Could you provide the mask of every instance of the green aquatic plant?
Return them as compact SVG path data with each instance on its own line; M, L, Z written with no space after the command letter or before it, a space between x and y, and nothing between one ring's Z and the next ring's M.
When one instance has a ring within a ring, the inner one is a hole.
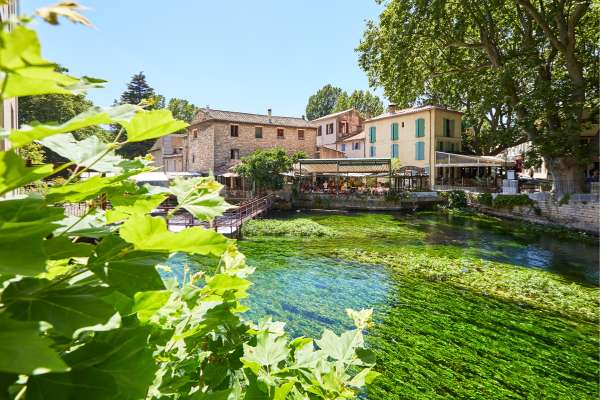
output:
M511 209L517 206L528 206L532 207L535 205L535 201L531 199L528 195L524 194L513 195L499 194L494 198L493 205L494 208L506 208Z
M262 219L251 220L245 223L242 232L244 236L275 236L308 237L329 237L337 235L334 230L309 219L303 218L297 218L288 220Z
M467 197L465 192L461 190L455 190L451 191L447 191L439 192L441 198L445 199L447 207L451 209L463 209L467 207Z
M0 388L1 399L214 399L351 399L376 377L373 354L364 344L363 332L370 322L372 310L346 310L356 329L337 335L327 329L317 341L302 337L289 341L281 323L265 318L255 325L242 314L249 309L240 302L249 295L251 269L233 241L212 230L197 226L172 233L165 218L150 215L168 197L176 197L179 205L166 216L167 221L181 208L208 224L230 206L218 195L222 187L212 177L173 181L169 187L138 186L131 177L152 170L149 158L124 159L116 152L125 145L158 138L187 128L187 123L174 119L168 110L146 110L143 105L120 105L107 108L94 107L60 125L36 123L0 135L11 143L11 150L0 151ZM94 78L76 78L55 70L56 65L42 58L37 34L22 22L11 28L3 23L0 33L0 98L56 93L69 95L105 82ZM58 167L48 164L28 167L19 150L35 141L70 161ZM178 281L168 266L180 254L216 260L216 268L200 273L185 271ZM97 125L118 125L119 133L107 144L93 136L79 141L71 133L76 130ZM79 21L75 2L45 9L42 14L54 23L64 14ZM40 181L63 171L69 178L55 181L42 192L34 191ZM85 202L86 210L82 216L65 216L66 205ZM33 188L27 197L15 195L26 186ZM97 172L84 180L86 172ZM110 211L100 206L111 203Z

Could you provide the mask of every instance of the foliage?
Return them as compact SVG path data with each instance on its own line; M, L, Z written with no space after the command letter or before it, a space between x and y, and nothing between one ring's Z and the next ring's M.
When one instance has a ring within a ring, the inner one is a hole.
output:
M363 333L372 311L348 312L357 329L338 336L327 330L318 341L302 338L289 342L282 329L284 325L265 319L256 326L241 317L246 308L240 304L252 282L246 279L252 273L235 242L210 229L198 226L175 233L168 230L165 219L149 215L168 196L178 197L180 207L208 223L229 206L217 195L222 187L209 177L187 181L177 180L168 188L136 185L131 176L151 170L146 159L125 160L116 153L123 145L157 138L183 129L186 124L173 118L169 110L149 110L137 105L120 105L106 109L92 108L59 125L34 124L10 133L9 139L16 150L36 141L71 161L57 168L50 164L28 167L15 150L0 151L0 196L54 174L73 164L78 166L65 181L56 180L45 192L0 200L0 398L55 399L215 399L354 398L358 390L377 375L370 370L375 358L365 347ZM55 70L53 65L42 58L36 33L23 24L9 32L4 24L0 44L0 68L3 72L1 97L75 93L90 84L90 78L80 80ZM187 274L178 282L166 265L177 252L214 258L219 267L206 274ZM72 133L77 130L102 124L119 125L119 134L108 144L93 136L80 141ZM62 204L89 201L89 209L82 217L66 216ZM111 173L82 180L82 174L92 169ZM100 199L113 205L109 213L95 206ZM51 22L58 16L47 15Z
M524 194L512 195L504 194L500 194L495 197L493 204L493 208L512 208L516 206L532 206L536 204L528 195Z
M464 191L457 190L450 191L438 192L438 195L446 200L447 207L451 209L463 209L467 207L467 197Z
M253 220L249 221L244 224L243 231L243 236L281 236L304 237L327 237L335 235L335 231L309 219L299 218L298 219L288 220L265 219Z
M382 114L384 110L383 103L379 97L370 93L369 91L355 90L350 96L344 91L337 98L335 106L332 111L334 113L346 110L354 107L364 118L370 118Z
M491 193L482 193L477 196L477 202L481 204L486 206L491 207L493 206L493 197Z
M307 158L303 152L299 152L291 156L282 148L274 148L272 149L260 149L249 155L242 158L240 164L236 166L236 172L241 176L249 179L253 182L254 190L274 189L275 190L282 188L284 180L281 174L291 171L294 163L301 158Z
M308 103L306 107L306 116L308 120L313 120L332 113L338 98L342 92L342 89L335 87L330 84L327 84L313 95L309 97Z
M19 125L28 124L39 121L53 122L57 124L62 124L94 106L84 95L52 94L46 95L26 96L18 99L19 111ZM52 163L63 163L68 160L51 151L35 145L27 146L27 153L23 154L24 158L29 159L35 164L40 163L44 161ZM79 140L94 136L106 142L110 141L110 132L98 125L93 125L72 131L75 138ZM58 68L59 71L68 72L63 68Z
M531 140L555 178L555 190L560 193L565 190L580 190L583 182L582 166L586 164L597 149L580 141L580 133L597 121L599 87L597 53L599 10L589 1L548 1L532 2L528 0L483 2L471 1L430 3L414 0L398 0L388 2L377 23L369 22L359 49L361 66L367 71L371 84L383 86L387 95L400 104L411 104L428 97L432 102L445 101L470 113L465 120L473 124L476 142L484 133L497 149L516 144L526 139Z
M175 118L186 122L191 123L196 113L198 108L193 104L183 99L171 98L168 103L167 107L172 113ZM182 133L185 131L181 131L177 133Z

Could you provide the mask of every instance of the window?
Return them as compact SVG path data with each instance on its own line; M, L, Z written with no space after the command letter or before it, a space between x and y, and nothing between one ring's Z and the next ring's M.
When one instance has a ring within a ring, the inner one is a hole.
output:
M416 127L416 137L421 137L425 136L425 120L422 118L418 118L415 125Z
M398 127L398 123L392 123L391 126L391 140L398 140L399 132Z
M238 160L240 157L239 153L239 149L231 149L230 152L230 159L233 160Z
M401 127L404 128L405 124L404 122L401 122Z
M340 124L340 132L343 134L347 133L347 123L346 121L342 121Z
M443 135L446 137L453 137L454 135L454 120L448 119L443 119Z
M376 127L370 127L369 130L369 139L370 143L375 143L376 141Z
M199 130L195 129L191 132L193 132L193 138L196 139L197 139L198 135L198 131Z
M360 150L360 142L354 142L352 145L352 150Z
M417 142L416 143L416 155L415 159L418 160L424 160L425 158L425 144L423 141L419 141Z
M375 157L376 155L376 146L370 146L369 152L369 156L371 157Z
M263 138L263 128L261 127L255 127L255 139L256 137L258 139Z
M346 145L347 144L343 143L341 145L341 151L344 152L346 151Z
M326 125L326 134L333 134L334 130L334 124L332 123Z
M394 158L398 158L399 156L399 145L397 144L392 144L391 149L391 157Z
M237 125L230 125L230 133L231 137L238 137L239 135L239 126Z
M322 136L322 126L318 126L317 131L317 136Z
M282 128L277 128L277 138L279 139L283 139L284 137L284 129Z
M438 144L438 151L443 151L444 149L444 145L443 141L439 141Z
M298 140L304 140L304 130L302 129L298 129Z
M455 151L455 145L454 143L450 143L450 151L453 152Z
M195 155L192 155L192 163L195 163Z

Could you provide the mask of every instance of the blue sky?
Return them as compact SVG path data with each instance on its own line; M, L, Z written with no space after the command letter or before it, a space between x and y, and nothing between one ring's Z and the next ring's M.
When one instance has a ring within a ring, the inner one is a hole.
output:
M276 115L302 115L309 96L325 84L331 83L348 91L368 88L367 76L358 66L356 48L362 36L366 19L376 19L382 8L373 0L260 0L248 1L236 0L220 1L186 0L155 1L149 0L81 0L89 9L86 14L98 28L93 30L66 22L57 27L40 23L36 25L42 40L43 52L46 57L69 68L72 74L95 76L109 80L107 88L90 92L89 97L100 105L110 105L120 94L133 74L143 70L156 91L168 98L174 97L185 98L199 106L248 112L263 113L270 107ZM22 0L22 13L32 13L35 8L56 2L52 0Z

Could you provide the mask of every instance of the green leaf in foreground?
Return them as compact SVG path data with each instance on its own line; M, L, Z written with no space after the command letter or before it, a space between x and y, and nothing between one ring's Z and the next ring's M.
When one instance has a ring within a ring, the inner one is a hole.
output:
M122 126L127 130L127 142L137 142L160 137L173 133L186 128L188 124L182 121L173 118L171 111L164 109L158 109L160 110L145 111L137 113L130 121L123 121Z
M166 194L157 194L153 195L145 194L137 196L125 196L112 200L112 209L107 211L106 215L107 217L107 223L114 223L126 219L135 214L148 214L162 204L166 198Z
M10 191L49 176L53 173L53 166L49 164L33 167L27 167L22 159L12 151L0 152L0 195L4 194Z
M123 160L123 158L115 154L114 147L103 142L95 136L91 136L81 141L76 140L71 133L65 133L51 136L39 141L41 145L70 160L79 167L86 167L99 172L121 172L119 165Z
M105 287L95 286L53 286L51 281L43 279L26 278L9 284L2 294L2 302L7 304L7 309L14 318L22 320L39 321L46 321L51 323L56 331L69 338L77 329L106 323L116 311L112 306L102 300L102 297L108 295L111 290Z
M20 130L13 131L10 135L10 141L14 147L20 147L35 141L40 140L53 135L75 131L92 126L121 122L131 119L140 108L136 106L126 104L108 108L94 107L74 117L70 120L62 124L57 125L45 124L41 124L23 125Z
M227 248L230 241L222 235L210 230L200 227L189 228L177 233L170 232L167 228L166 222L163 218L144 215L134 215L123 224L120 229L120 236L126 241L133 244L135 248L139 250L177 252L177 251L205 255L211 254L219 257Z
M164 284L155 267L157 265L165 262L168 257L168 253L134 251L129 243L124 242L119 236L111 235L102 240L96 249L96 255L89 260L88 266L100 279L126 295L133 297L137 292L163 290Z
M0 371L17 373L22 374L39 374L54 371L60 372L68 370L68 366L65 364L56 351L51 348L52 341L40 335L39 322L23 322L10 319L5 313L0 315Z
M185 179L179 177L175 179L170 188L170 192L177 197L179 206L186 210L199 220L212 220L217 216L221 215L227 210L233 207L224 200L219 193L223 186L211 178L206 177Z

